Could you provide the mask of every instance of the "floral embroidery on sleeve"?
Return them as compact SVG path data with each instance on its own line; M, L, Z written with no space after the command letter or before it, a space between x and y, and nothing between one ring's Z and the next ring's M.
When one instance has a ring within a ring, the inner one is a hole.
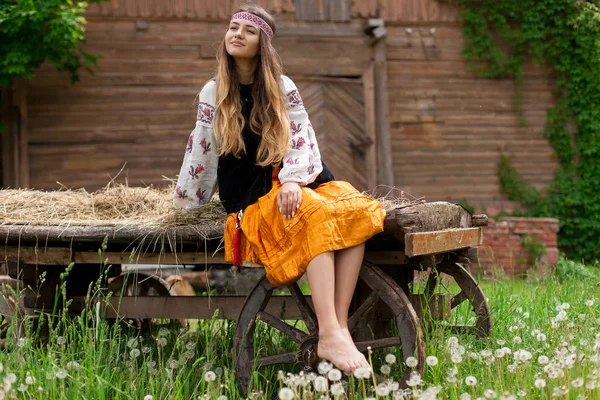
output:
M302 125L301 123L297 124L293 121L290 122L292 136L294 136L298 134L301 130L302 129Z
M211 152L211 142L207 142L206 138L203 138L200 143L200 144L203 149L203 155L206 155L210 150Z
M199 174L203 172L205 168L204 167L202 164L198 164L194 169L194 165L190 165L190 171L188 171L188 172L192 178L193 179L197 179L199 178Z
M180 186L177 186L176 188L176 192L177 198L182 199L186 199L187 197L187 190L182 190Z
M205 199L205 194L206 190L201 188L199 188L196 193L196 197L198 198L199 203L203 203Z
M291 108L303 107L303 102L299 93L298 90L294 89L288 93L287 94L288 101Z
M197 119L199 121L207 124L212 125L214 114L214 107L211 105L205 102L200 102L198 106L198 110Z
M303 145L305 144L305 140L304 137L300 137L296 140L297 139L292 139L292 147L293 149L298 150L302 149Z
M191 153L193 148L193 133L189 135L187 146L186 148L186 152Z

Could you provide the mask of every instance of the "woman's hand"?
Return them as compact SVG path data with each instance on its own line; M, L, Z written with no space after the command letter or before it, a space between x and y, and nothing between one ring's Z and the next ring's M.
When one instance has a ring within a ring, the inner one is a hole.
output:
M295 211L299 208L302 201L302 192L301 187L298 183L292 182L286 182L281 187L277 197L280 212L283 216L284 220L289 219L295 216Z

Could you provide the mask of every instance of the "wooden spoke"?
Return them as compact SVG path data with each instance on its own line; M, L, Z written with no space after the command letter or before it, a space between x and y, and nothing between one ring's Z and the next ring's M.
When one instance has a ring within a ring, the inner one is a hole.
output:
M455 308L468 298L467 294L463 291L462 291L451 298L451 308L453 309Z
M357 326L362 325L362 323L376 304L379 302L379 296L376 291L372 291L367 298L359 307L348 320L348 327L350 332L352 333L356 330Z
M306 333L286 323L280 319L264 311L262 311L257 314L257 318L261 320L271 326L277 329L281 332L285 334L299 344L309 336Z
M490 314L491 312L486 298L481 288L474 278L464 266L457 262L451 261L445 261L440 264L437 267L440 272L452 277L461 290L458 294L454 295L451 300L451 309L453 310L465 301L470 303L472 315L474 322L472 325L458 324L443 324L453 330L464 333L469 332L476 334L478 336L486 336L491 333L492 325Z
M366 341L356 342L355 344L359 351L363 352L367 350L369 346L372 350L380 348L392 347L393 346L401 345L402 341L400 337L388 337L390 338L375 339L370 341Z
M262 357L257 360L257 366L264 367L272 365L283 364L287 364L294 363L298 362L298 352L291 352L278 355Z
M294 299L308 329L310 334L316 334L318 329L318 325L316 316L313 310L307 301L304 295L301 291L296 282L288 287Z

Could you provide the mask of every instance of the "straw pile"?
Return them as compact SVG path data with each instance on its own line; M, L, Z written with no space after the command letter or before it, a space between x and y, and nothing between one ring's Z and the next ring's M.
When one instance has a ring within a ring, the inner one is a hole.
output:
M226 214L219 201L212 201L205 205L189 210L175 209L172 204L173 185L162 189L151 187L132 187L122 184L113 184L97 191L89 193L85 189L48 191L21 189L10 189L0 190L0 225L29 225L62 226L126 225L165 229L176 227L193 225L197 227L214 227L225 222ZM379 199L386 210L415 204L423 201L409 199L404 192L394 195L390 192L388 196Z

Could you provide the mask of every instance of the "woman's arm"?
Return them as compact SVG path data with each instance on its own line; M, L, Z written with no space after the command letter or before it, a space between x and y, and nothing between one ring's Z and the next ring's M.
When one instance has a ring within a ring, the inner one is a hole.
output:
M214 108L214 81L209 81L200 92L196 127L189 136L187 145L174 194L173 203L176 208L191 208L208 202L214 193L217 181L218 152L214 138L213 126Z
M290 131L292 147L285 156L283 160L283 166L278 176L281 183L295 182L301 185L306 185L312 183L321 172L323 168L316 138L314 130L310 122L308 115L296 86L292 80L286 76L282 76L283 89L286 97L286 105L290 122Z

